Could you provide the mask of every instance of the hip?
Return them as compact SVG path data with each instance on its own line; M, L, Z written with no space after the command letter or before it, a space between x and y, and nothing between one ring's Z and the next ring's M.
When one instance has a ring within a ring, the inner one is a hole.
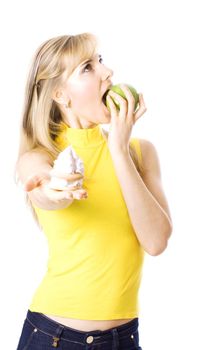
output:
M133 320L134 318L123 319L109 320L85 320L61 317L47 314L42 314L43 316L55 321L66 326L79 330L84 331L92 331L97 329L98 330L104 331L110 328L117 327L127 323Z
M90 331L82 331L65 326L47 317L41 313L28 310L26 318L24 322L22 331L17 350L37 350L41 348L60 348L64 350L95 350L134 350L136 349L143 350L139 345L139 319L135 318L124 324L102 331L98 329Z

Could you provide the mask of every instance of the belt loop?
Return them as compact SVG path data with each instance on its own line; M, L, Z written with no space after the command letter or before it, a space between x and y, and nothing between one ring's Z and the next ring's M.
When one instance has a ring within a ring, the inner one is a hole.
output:
M112 350L120 349L119 348L119 340L118 333L116 328L113 328L112 331L113 338L112 341Z
M58 342L63 331L65 327L64 327L61 325L60 324L56 330L56 333L54 337L53 335L53 341L52 345L53 347L57 347L58 346Z

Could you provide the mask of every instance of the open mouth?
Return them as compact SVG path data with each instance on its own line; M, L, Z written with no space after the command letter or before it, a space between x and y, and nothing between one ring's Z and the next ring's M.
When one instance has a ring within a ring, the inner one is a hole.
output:
M107 90L106 91L103 96L102 99L102 100L106 107L106 97L109 91L109 89Z

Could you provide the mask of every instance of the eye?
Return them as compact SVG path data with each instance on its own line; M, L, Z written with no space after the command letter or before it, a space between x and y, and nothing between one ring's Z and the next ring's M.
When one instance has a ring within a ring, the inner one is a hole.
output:
M91 69L92 71L92 65L89 63L84 67L83 72L87 72L88 70L88 73Z
M89 72L93 70L93 67L91 63L90 62L86 64L83 69L83 72ZM99 58L99 63L102 64L103 63L103 59L101 55Z

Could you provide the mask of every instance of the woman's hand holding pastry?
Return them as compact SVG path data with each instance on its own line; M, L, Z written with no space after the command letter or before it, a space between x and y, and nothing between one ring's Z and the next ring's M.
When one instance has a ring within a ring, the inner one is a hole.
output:
M50 200L55 203L57 203L65 201L69 201L70 203L75 199L86 199L88 196L87 191L80 186L81 185L76 186L66 187L58 189L49 188L49 184L51 179L51 175L55 176L61 179L68 180L66 181L73 182L83 178L83 175L78 173L70 174L65 174L59 173L54 170L49 171L51 172L44 171L38 174L36 174L27 179L23 186L24 191L30 192L38 188L42 190L43 194Z

